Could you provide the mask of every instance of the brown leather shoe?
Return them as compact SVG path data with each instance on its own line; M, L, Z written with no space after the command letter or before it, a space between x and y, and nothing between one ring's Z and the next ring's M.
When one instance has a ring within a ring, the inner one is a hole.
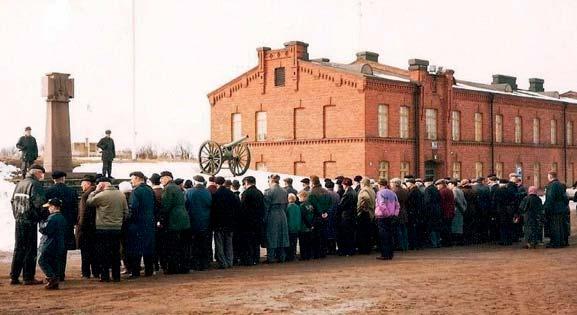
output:
M24 281L24 285L38 285L43 284L43 281L37 280L38 279L34 279L32 280L26 280Z

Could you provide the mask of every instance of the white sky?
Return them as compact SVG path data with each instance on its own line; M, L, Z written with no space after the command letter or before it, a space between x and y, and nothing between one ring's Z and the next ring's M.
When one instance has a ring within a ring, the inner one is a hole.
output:
M256 46L279 48L288 40L301 40L309 43L310 58L327 57L336 62L351 62L358 50L371 50L379 53L381 62L405 68L410 57L428 59L434 64L454 69L456 78L489 83L493 73L516 75L519 88L528 88L528 77L544 78L546 90L577 90L577 1L484 1L466 5L464 1L362 1L348 0L234 1L136 0L136 91L138 144L151 143L161 147L171 147L182 140L196 146L209 137L209 105L206 94L257 64ZM96 141L106 129L111 129L118 146L129 147L131 143L132 118L132 61L131 0L0 0L0 89L1 97L0 147L13 146L27 125L32 126L34 135L43 143L45 124L45 103L41 96L41 77L47 72L68 72L75 78L75 98L71 103L72 141L80 141L86 137Z

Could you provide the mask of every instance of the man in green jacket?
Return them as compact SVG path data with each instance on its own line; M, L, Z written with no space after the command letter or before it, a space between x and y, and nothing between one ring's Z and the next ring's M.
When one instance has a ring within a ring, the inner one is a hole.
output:
M162 196L162 207L160 211L161 221L166 223L165 229L167 233L165 242L166 246L166 267L165 274L171 274L186 273L190 270L189 257L189 252L190 240L186 238L190 230L190 222L188 214L185 207L184 195L180 188L173 181L173 176L171 172L167 171L160 172L161 182L164 188Z
M104 177L99 179L99 182L95 190L89 196L87 200L87 205L95 207L96 211L95 250L95 258L100 277L101 282L110 282L110 269L112 272L112 278L114 282L120 281L120 238L122 225L124 220L128 214L128 205L125 195L111 184L110 179Z
M549 185L548 183L546 190L546 197L544 207L550 231L550 242L545 246L548 248L558 248L567 246L568 242L569 230L566 224L566 217L569 212L568 199L566 193L566 186L557 179L557 173L553 171L548 173Z
M101 150L103 166L102 169L102 175L105 177L111 177L112 163L115 157L115 146L114 141L111 137L111 131L106 129L105 133L105 137L101 138L97 144L97 147Z

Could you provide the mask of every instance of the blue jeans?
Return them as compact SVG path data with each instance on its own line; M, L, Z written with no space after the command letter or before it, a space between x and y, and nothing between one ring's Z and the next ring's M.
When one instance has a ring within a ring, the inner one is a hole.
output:
M380 247L381 257L387 259L392 259L394 255L394 251L393 236L396 230L394 222L394 218L378 218L377 221L378 231L380 242Z

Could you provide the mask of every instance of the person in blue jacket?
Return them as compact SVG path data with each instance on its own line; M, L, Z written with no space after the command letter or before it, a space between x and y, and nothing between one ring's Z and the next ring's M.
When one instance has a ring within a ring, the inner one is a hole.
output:
M38 262L42 270L46 276L47 283L44 288L51 290L59 288L60 273L63 255L66 251L65 242L65 234L67 225L67 221L61 213L62 201L57 198L51 198L43 207L48 207L50 215L46 221L40 224L40 232L42 236L39 248L39 258Z

